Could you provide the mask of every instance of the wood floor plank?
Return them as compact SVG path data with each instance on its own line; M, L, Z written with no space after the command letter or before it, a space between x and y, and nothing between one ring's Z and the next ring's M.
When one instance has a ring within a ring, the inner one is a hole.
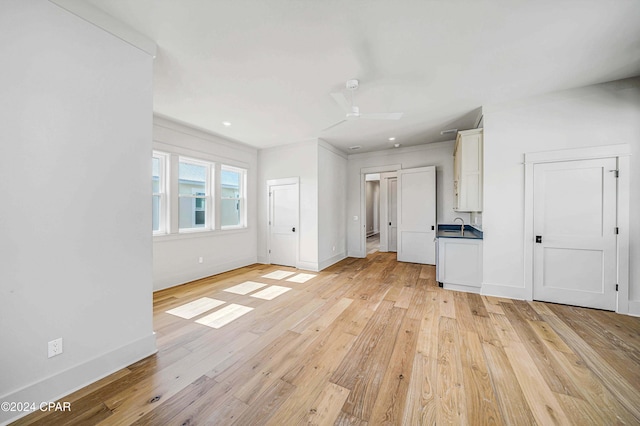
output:
M384 321L384 326L380 336L373 336L369 334L362 333L363 338L355 341L353 356L358 353L363 354L359 361L358 365L354 368L348 367L357 374L351 375L342 373L334 375L338 381L331 381L351 390L341 410L369 422L386 369L387 370L394 345L405 311L394 307L389 310L389 315L381 316L380 321ZM362 347L366 347L367 356L363 353ZM340 364L351 366L351 362ZM352 354L346 354L347 361ZM377 320L375 316L369 322Z
M476 333L468 331L460 331L460 337L462 368L462 373L464 386L465 402L468 414L467 417L476 425L499 425L503 424L502 418L495 394L487 368L481 341Z
M523 343L516 342L512 342L504 350L516 376L537 423L543 425L566 425L571 423L561 406L546 382L535 372L530 371L534 362Z
M438 360L437 391L439 399L436 414L437 424L468 424L471 420L468 416L464 392L462 388L463 383L462 370L462 363L460 357L460 342L457 321L446 316L441 316L439 323Z
M551 325L554 329L583 361L600 380L603 384L640 423L640 399L637 387L628 382L625 377L622 376L586 342L572 329L564 322L557 317L551 316L544 316L545 321Z
M527 402L517 377L515 374L503 347L496 346L488 343L482 343L483 350L487 363L493 386L495 390L502 417L505 424L516 425L536 425L536 421Z
M436 425L436 408L438 403L436 387L437 379L437 360L419 353L415 353L414 358L411 377L409 382L404 410L402 420L402 425Z
M201 425L396 424L400 425L467 424L640 424L640 318L590 309L453 292L437 287L434 266L397 262L395 253L375 252L362 259L349 258L335 264L303 284L261 277L283 268L273 265L251 265L155 293L153 312L158 352L60 400L72 403L72 412L37 412L16 421L15 425L119 425L138 424ZM187 320L164 312L204 297L253 308L251 312L218 329L194 323L208 311ZM271 301L223 291L246 281L263 282L292 288ZM300 274L295 267L283 269Z
M333 425L340 414L341 408L349 394L349 390L329 382L321 392L318 398L314 408L310 409L307 417L305 420L305 424L310 425Z
M389 363L379 388L378 395L373 406L373 410L368 419L371 424L401 424L403 417L403 408L405 407L409 383L412 373L415 350L420 330L421 321L404 316Z

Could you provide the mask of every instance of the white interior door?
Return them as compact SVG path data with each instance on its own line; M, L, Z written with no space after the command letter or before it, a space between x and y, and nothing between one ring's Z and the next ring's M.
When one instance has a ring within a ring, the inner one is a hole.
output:
M388 204L387 206L388 210L387 242L387 251L392 252L397 252L397 178L394 177L387 179L388 190L387 188Z
M436 178L434 166L399 170L398 175L397 193L398 197L397 204L398 226L397 249L399 261L427 264L435 264L435 237L436 215Z
M269 263L295 267L297 262L298 242L299 195L297 183L290 183L286 184L277 184L269 185Z
M616 159L610 158L537 164L534 169L534 299L552 302L610 310L615 310L617 301L616 288L617 269L616 250L616 180L615 175Z

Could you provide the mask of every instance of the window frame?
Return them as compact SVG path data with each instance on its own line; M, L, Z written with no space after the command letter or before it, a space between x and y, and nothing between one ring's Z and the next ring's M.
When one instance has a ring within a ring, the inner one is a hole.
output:
M243 168L224 164L220 164L220 175L224 171L229 171L239 173L239 197L227 197L223 196L222 185L222 178L220 178L220 189L219 191L220 195L219 199L221 205L223 200L236 200L239 204L239 219L240 223L236 225L222 225L222 217L220 217L220 229L225 230L240 229L247 228L247 214L246 201L247 185L246 187L248 170ZM221 206L220 210L222 210Z
M170 157L168 153L152 150L152 172L151 176L153 184L153 159L158 159L158 188L159 192L154 192L152 187L152 204L154 197L159 196L158 211L158 229L154 231L152 221L152 235L165 235L169 234L169 189L168 185L169 179L169 172L168 161ZM153 203L152 205L152 213L153 211Z
M215 180L215 163L208 161L180 155L178 155L177 162L176 182L178 186L176 203L178 207L178 221L177 230L178 234L183 234L212 231L216 229L215 224L215 214L216 210L214 202L215 198L214 186ZM181 194L179 189L180 179L180 163L188 164L205 167L205 190L204 195L199 195ZM180 227L179 207L181 203L181 199L192 199L194 216L191 221L194 226L187 228ZM196 207L198 199L203 199L205 204L205 222L203 227L196 227L196 219L195 212L198 211Z

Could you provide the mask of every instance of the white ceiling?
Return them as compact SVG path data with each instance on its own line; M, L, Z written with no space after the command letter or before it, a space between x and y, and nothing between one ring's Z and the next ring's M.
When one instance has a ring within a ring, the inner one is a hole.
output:
M157 42L158 52L154 68L154 112L259 148L292 143L319 137L344 150L353 145L362 145L360 152L389 148L391 135L404 146L449 140L452 136L440 136L441 129L472 127L480 106L553 91L640 75L640 0L450 0L446 1L400 0L86 0ZM320 131L345 117L329 93L344 89L345 80L355 78L361 81L354 100L363 112L405 112L399 121L359 120L347 122L326 131ZM225 128L222 121L233 123Z

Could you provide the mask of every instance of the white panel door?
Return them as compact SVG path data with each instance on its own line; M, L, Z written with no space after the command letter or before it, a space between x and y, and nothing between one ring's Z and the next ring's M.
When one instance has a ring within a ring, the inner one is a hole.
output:
M387 250L390 252L397 252L397 178L387 178L388 186L388 192L387 190L388 198L388 229L387 233L388 239Z
M616 180L615 176L616 160L612 158L539 164L534 165L534 299L538 300L610 310L615 310L617 301L616 286L617 271L616 248Z
M298 190L298 184L269 185L269 263L295 267L297 262L298 240L299 197Z
M436 183L435 166L398 170L398 210L398 261L428 264L435 264L435 237L436 215Z

